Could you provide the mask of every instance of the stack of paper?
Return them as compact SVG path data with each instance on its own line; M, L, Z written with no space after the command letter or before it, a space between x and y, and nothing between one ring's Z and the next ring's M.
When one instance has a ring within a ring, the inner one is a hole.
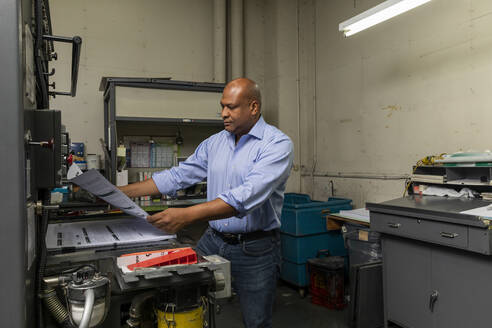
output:
M367 209L363 208L358 208L360 209L348 210L341 210L337 215L350 219L369 223L370 221L370 217L369 212Z
M442 184L446 182L445 176L439 175L419 174L412 174L411 177L411 181L416 182L424 182L431 183Z
M492 193L488 192L483 192L480 194L483 200L492 201Z

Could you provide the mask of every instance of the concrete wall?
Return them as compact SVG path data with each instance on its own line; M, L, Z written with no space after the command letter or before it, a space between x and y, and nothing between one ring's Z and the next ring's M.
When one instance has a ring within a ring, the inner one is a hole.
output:
M77 98L58 97L51 102L51 108L61 108L63 120L73 140L86 142L87 151L93 153L101 153L98 139L103 136L103 105L102 94L98 89L101 76L171 77L177 80L212 81L213 77L213 5L212 1L194 0L181 1L177 0L149 0L145 1L123 0L100 0L79 1L54 0L50 2L54 34L66 35L80 35L83 40ZM70 47L56 44L60 59L52 64L56 71L54 79L58 89L69 89L70 55Z
M61 108L63 121L71 135L72 140L85 142L87 153L102 154L98 139L103 137L103 105L102 94L98 89L101 76L171 77L175 79L198 81L213 81L213 0L188 0L184 1L170 0L148 0L144 2L131 0L75 1L52 0L51 5L54 34L65 35L80 35L83 40L77 97L73 98L59 97L51 101L51 108ZM299 127L297 118L299 114L298 53L299 49L297 41L298 27L297 1L261 0L244 0L244 68L246 76L258 82L263 91L263 112L267 122L281 127L295 142L296 162L299 157ZM57 89L68 89L70 81L70 47L56 44L60 59L52 64L57 73L52 80L56 82ZM300 184L300 165L297 161L287 189L297 192ZM210 133L216 132L211 128Z
M362 173L367 175L382 174L399 175L409 173L413 164L425 155L459 151L491 149L492 95L489 89L492 82L492 37L489 32L492 28L492 2L487 0L437 0L348 38L338 31L339 23L379 3L374 0L313 1L306 10L315 12L315 69L316 117L307 128L302 130L303 138L315 131L315 173ZM359 207L367 201L380 201L400 196L403 191L403 182L368 179L341 179L305 176L304 183L316 197L323 199L330 195L329 181L333 179L336 195L352 198Z
M437 0L346 39L338 30L338 23L378 4L380 0L332 1L306 0L246 0L244 4L245 40L245 75L254 79L262 86L264 95L264 113L267 121L278 126L291 137L295 145L295 164L288 186L289 191L310 193L315 199L326 199L335 189L335 195L354 199L356 205L398 197L403 191L404 181L375 179L384 175L397 176L410 173L411 166L424 155L463 150L484 150L490 147L492 112L489 108L492 95L488 89L492 79L492 38L488 32L492 27L492 2L485 0ZM97 139L102 136L102 96L98 89L100 77L106 75L131 76L171 76L176 79L203 81L212 81L212 0L178 1L88 1L82 2L53 0L51 6L55 33L68 35L79 34L84 38L78 96L74 99L59 97L52 102L52 108L63 108L65 122L74 139L87 142L89 152L100 152ZM57 88L68 87L69 55L55 64ZM339 174L360 175L368 178L350 178L322 177ZM68 54L69 50L59 46L59 52Z

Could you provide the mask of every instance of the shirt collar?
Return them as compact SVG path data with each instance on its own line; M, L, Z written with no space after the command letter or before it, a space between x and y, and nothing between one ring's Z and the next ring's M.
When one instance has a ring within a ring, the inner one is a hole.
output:
M264 120L262 116L260 116L259 120L258 120L248 133L248 134L253 136L259 139L262 139L263 137L266 126L266 122Z
M258 139L263 139L264 132L267 125L262 116L260 116L259 120L258 120L248 133L248 135L250 135ZM227 131L229 136L230 143L230 147L233 148L235 147L235 135L232 133Z

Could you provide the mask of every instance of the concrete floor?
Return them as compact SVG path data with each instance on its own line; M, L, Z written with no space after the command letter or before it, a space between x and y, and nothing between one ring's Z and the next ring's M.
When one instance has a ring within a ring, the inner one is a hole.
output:
M340 311L330 310L324 307L310 303L309 294L305 298L301 298L297 290L280 282L277 289L276 301L273 316L273 328L282 328L286 327L291 328L297 327L314 328L348 328L347 319L347 309ZM220 313L216 316L217 324L217 328L243 328L241 313L238 299L236 296L232 301L222 304Z
M308 328L349 328L347 319L348 315L347 309L340 311L330 310L324 307L310 303L310 298L308 294L305 298L300 297L297 289L279 281L276 296L276 301L273 316L273 328L280 328L286 327L291 328L299 327ZM230 302L221 303L221 307L220 314L216 315L217 328L243 328L241 312L238 298L236 297ZM187 227L178 233L178 238L181 238L183 242L195 244L201 236L207 227L209 223L197 223Z

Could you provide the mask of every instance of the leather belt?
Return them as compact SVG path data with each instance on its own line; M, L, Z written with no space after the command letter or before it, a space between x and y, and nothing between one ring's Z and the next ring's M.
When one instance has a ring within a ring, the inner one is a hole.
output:
M257 231L245 233L228 233L220 232L212 228L210 228L213 233L220 238L225 242L229 244L234 245L238 244L244 241L248 241L260 239L272 236L277 236L279 233L279 229L275 229L267 231Z

